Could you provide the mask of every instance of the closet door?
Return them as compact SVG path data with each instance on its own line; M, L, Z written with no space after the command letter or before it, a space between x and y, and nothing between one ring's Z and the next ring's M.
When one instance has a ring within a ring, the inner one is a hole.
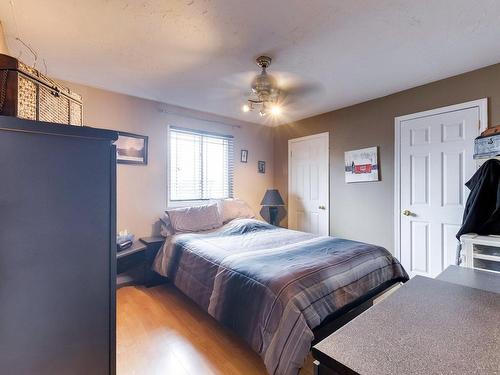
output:
M289 140L288 146L289 152L289 189L288 193L289 209L289 228L325 236L329 236L329 133L321 133L313 135Z
M401 262L411 276L419 275L435 277L451 264L455 264L457 243L456 234L460 228L465 206L469 191L464 185L476 171L476 164L473 158L474 146L474 138L479 135L479 107L472 107L459 110L447 110L427 116L416 116L401 122L400 153L401 160L400 177L400 200L401 204L400 225Z
M2 180L0 186L0 374L109 374L114 372L114 268L113 237L115 233L115 155L109 139L90 139L85 137L4 130L0 130L0 172Z

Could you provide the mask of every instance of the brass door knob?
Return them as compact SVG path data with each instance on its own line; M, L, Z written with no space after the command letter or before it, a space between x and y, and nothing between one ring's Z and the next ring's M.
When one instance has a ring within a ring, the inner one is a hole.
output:
M405 216L409 216L411 215L411 211L410 211L407 209L406 209L402 211L402 214Z

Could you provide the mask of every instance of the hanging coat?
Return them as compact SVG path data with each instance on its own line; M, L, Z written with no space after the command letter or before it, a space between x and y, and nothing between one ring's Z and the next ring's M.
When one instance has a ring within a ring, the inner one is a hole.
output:
M462 224L462 226L456 236L458 240L462 234L471 233L475 233L481 235L489 235L491 234L500 235L500 161L495 159L490 159L482 165L465 185L470 189L470 193L466 203Z

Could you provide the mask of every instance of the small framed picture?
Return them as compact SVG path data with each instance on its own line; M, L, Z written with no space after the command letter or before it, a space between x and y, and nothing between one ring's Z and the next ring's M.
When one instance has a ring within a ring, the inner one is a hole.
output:
M263 173L264 175L265 171L265 161L258 161L258 171L259 173Z
M240 162L245 163L249 162L248 161L248 150L243 150L242 148L240 158Z
M117 155L117 163L124 164L130 164L147 165L148 157L148 137L146 136L123 132L118 132L119 137L117 141L115 142Z

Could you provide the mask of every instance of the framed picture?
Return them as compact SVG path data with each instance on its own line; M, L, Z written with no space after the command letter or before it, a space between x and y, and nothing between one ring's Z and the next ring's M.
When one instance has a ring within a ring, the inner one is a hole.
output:
M265 173L265 161L258 161L258 172L261 173Z
M346 183L379 181L378 149L378 147L371 147L362 149L345 152L345 179Z
M248 161L248 150L243 150L242 148L240 158L240 162L245 163L249 162Z
M115 142L117 155L117 163L126 164L132 164L147 165L148 149L148 137L146 136L123 132L118 132L119 136L117 141Z

